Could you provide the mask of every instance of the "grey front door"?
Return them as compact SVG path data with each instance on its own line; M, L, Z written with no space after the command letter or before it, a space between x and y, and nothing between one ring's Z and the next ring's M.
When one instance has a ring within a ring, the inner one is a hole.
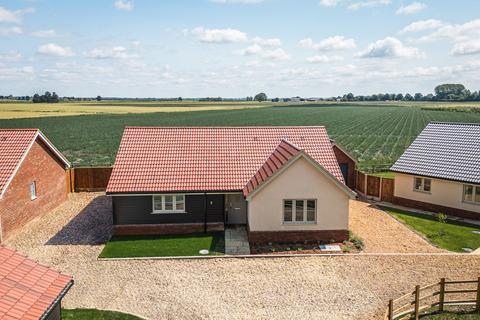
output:
M227 194L225 199L226 209L226 224L246 224L247 220L246 215L246 201L242 194Z

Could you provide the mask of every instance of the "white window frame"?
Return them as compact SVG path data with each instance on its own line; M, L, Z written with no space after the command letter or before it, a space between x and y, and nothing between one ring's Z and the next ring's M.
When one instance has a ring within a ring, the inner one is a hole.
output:
M467 184L463 184L462 197L462 201L466 203L478 205L480 205L480 202L478 202L475 200L477 193L478 192L480 196L480 185ZM466 200L465 197L465 190L467 186L469 186L473 188L472 193L472 200Z
M36 181L34 181L30 183L30 189L31 199L32 201L36 199L37 199L37 194Z
M418 192L424 193L431 194L432 190L432 181L434 181L430 178L421 177L415 176L413 180L413 191ZM428 191L425 190L425 180L430 180L430 190ZM421 179L421 183L420 188L422 189L417 189L416 186L416 179Z
M317 199L283 199L282 202L282 223L285 224L316 224L317 222ZM314 201L315 207L315 216L314 221L307 221L307 202L310 201ZM288 201L292 201L292 221L286 221L284 220L285 216L285 202ZM301 221L296 221L296 205L297 201L303 201L303 220Z
M186 211L185 194L160 194L156 195L152 195L152 214L165 214L182 213L186 213ZM172 210L165 210L165 197L167 196L171 196L172 198ZM184 210L177 210L176 208L177 196L179 196L183 197ZM156 210L155 207L155 198L157 198L161 196L162 210Z

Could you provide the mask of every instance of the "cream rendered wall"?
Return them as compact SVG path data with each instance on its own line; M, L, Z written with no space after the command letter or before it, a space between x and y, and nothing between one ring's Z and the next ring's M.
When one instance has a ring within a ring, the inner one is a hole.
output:
M298 230L348 230L349 196L337 185L322 173L304 158L299 158L261 190L248 201L248 220L250 231L275 231ZM317 199L317 224L283 224L283 199Z
M463 183L438 179L432 179L431 188L431 193L427 193L414 191L414 176L405 174L395 173L395 187L394 196L399 197L448 207L476 212L480 212L480 205L463 202Z

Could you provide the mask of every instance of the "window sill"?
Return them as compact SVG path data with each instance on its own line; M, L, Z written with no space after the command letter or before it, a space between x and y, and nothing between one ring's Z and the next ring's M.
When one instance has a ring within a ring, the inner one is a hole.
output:
M414 189L412 190L415 192L427 194L431 194L431 191L426 191Z
M37 199L39 197L35 197L30 199L32 200L30 201L33 201Z
M464 200L462 202L466 204L472 205L476 205L480 206L480 202L477 202Z
M316 222L284 222L281 224L286 225L314 225L318 223Z
M149 214L156 214L160 215L169 214L185 214L188 212L184 211L154 211Z

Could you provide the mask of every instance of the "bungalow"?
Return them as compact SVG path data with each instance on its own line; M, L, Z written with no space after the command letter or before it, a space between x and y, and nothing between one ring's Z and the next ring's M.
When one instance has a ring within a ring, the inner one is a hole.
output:
M0 245L0 319L13 319L32 320L36 319L45 320L61 320L61 301L73 284L73 280L71 276L60 273L25 257L12 250Z
M34 218L47 213L67 199L67 182L65 170L71 166L67 160L42 133L39 129L0 129L0 241L4 240L16 230Z
M467 218L480 219L480 124L431 122L425 128L405 152L391 168L391 171L395 172L394 203L410 207L436 212L440 212Z
M122 235L190 233L225 229L225 225L243 225L247 227L250 243L343 240L348 238L349 199L355 197L355 193L346 186L325 127L203 127L189 128L127 127L124 132L116 159L107 188L107 194L112 196L113 208L114 234Z

